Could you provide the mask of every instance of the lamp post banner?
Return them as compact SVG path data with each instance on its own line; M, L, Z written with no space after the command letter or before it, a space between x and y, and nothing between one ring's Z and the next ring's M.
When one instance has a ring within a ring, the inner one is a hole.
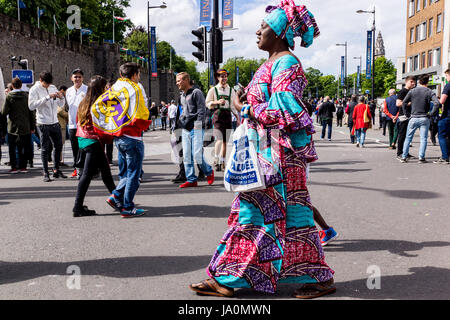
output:
M361 70L361 67L359 66L357 66L357 87L359 90L360 86Z
M157 61L156 34L156 27L151 27L151 67L152 77L156 77L158 76L157 71Z
M341 56L341 85L344 86L345 86L345 56Z
M373 35L372 31L367 31L367 47L366 66L366 77L367 79L371 79L372 75L372 39Z
M212 7L211 0L200 0L200 26L206 26L208 31L210 31L209 30L211 26L211 21Z
M222 3L222 27L225 28L233 28L233 0L223 0Z

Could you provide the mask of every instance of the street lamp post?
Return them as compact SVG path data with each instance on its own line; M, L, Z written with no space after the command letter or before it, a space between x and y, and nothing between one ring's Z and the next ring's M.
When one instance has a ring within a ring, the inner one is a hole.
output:
M163 4L158 6L150 6L150 1L148 1L147 12L148 24L147 28L148 36L148 105L152 104L151 103L151 97L152 93L151 88L151 63L150 65L151 59L151 44L150 25L150 17L149 13L150 9L153 9L158 8L163 9L167 8L167 6L165 2L163 0Z
M336 46L345 46L345 72L344 76L345 88L345 92L344 96L346 96L348 91L347 78L347 50L348 44L347 46L347 41L343 44L336 44Z
M358 10L357 13L360 14L366 13L373 14L373 18L372 35L372 43L373 41L372 48L372 76L371 74L372 80L372 87L371 100L375 100L374 84L375 74L375 39L376 27L376 23L375 19L376 13L375 6L373 10L373 11Z

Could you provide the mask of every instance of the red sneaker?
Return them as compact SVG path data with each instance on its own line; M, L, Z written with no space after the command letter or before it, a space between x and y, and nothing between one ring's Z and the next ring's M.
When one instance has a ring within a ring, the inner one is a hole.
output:
M77 177L77 170L75 169L72 174L71 177L74 178L72 177Z
M212 185L214 182L214 170L213 170L210 176L207 177L207 181L209 185Z
M182 186L181 184L179 188L185 188L194 187L198 187L198 183L197 182L189 183L191 182L186 182L182 184Z

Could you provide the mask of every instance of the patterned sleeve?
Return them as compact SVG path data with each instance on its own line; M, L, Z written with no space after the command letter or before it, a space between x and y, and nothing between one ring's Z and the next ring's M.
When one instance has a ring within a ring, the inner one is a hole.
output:
M313 123L302 100L303 91L307 84L307 81L301 65L296 58L290 55L286 55L275 62L272 68L272 74L271 93L270 100L266 103L259 104L254 107L255 116L258 122L267 128L284 130L289 133L293 133L306 128L307 133L314 133L314 128Z

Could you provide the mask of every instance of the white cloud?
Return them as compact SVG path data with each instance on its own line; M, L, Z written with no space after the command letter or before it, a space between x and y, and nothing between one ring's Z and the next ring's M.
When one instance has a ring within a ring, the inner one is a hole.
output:
M405 56L406 6L405 1L397 0L296 0L296 4L304 4L315 16L319 26L321 34L310 48L306 49L299 46L299 39L294 52L301 60L305 68L312 67L319 69L325 74L339 74L340 56L344 54L344 47L337 47L336 43L348 42L348 73L354 73L359 62L352 57L362 56L364 69L366 49L366 32L372 25L372 14L357 14L356 9L371 10L375 4L377 14L376 19L377 30L381 30L384 38L387 58L392 60L395 65L398 56ZM194 48L191 43L195 39L190 31L198 27L199 15L198 0L166 0L168 9L150 9L150 24L157 26L158 39L170 42L177 52L189 60L195 59L192 55ZM233 42L224 42L224 60L240 55L249 58L256 58L267 57L267 53L258 50L256 43L256 32L265 14L264 10L267 5L276 3L279 1L251 0L235 0L235 22L235 27L240 30L225 32L224 39L233 38ZM147 26L146 8L148 2L141 0L131 0L131 8L127 9L127 14L135 24ZM159 5L158 1L152 0L150 5ZM202 69L206 67L203 63L199 65Z

